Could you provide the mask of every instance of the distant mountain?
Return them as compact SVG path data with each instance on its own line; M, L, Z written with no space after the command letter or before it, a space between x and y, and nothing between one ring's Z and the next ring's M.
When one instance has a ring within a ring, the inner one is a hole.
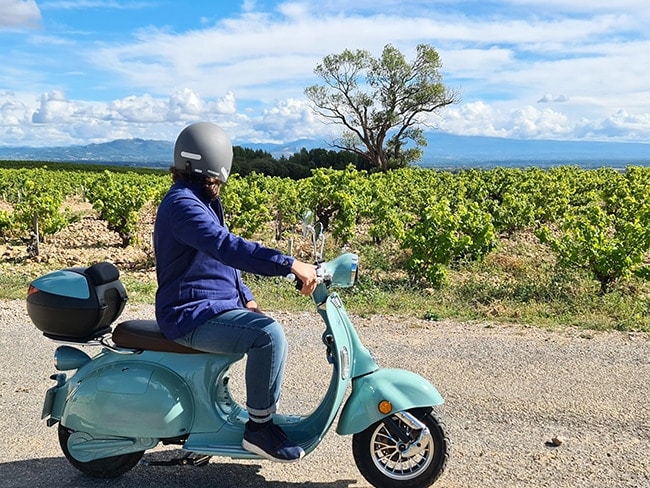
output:
M650 144L642 143L593 142L587 141L520 140L477 136L461 136L439 133L427 133L428 146L424 150L421 166L428 167L487 167L502 166L511 167L573 165L584 167L599 167L603 166L624 167L628 165L650 165Z
M170 164L173 153L173 143L164 141L137 139L122 139L109 142L77 146L47 147L40 148L28 147L0 147L0 159L7 160L20 160L66 162L126 165L130 166L166 167Z
M428 141L420 166L453 169L468 167L485 167L504 166L511 167L573 165L584 167L624 167L629 164L650 165L650 144L640 143L618 143L575 141L520 140L472 136L459 136L435 132L426 133ZM0 160L32 160L111 164L165 168L172 162L174 142L137 139L123 139L106 143L75 146L38 148L28 147L0 147ZM293 155L304 148L308 150L316 148L331 149L327 141L321 140L303 139L283 144L238 143L242 147L265 150L276 158Z
M105 143L96 143L80 146L40 147L0 147L0 160L39 161L65 162L126 165L130 166L167 167L171 164L173 156L173 142L156 140L130 139L120 139ZM241 144L242 147L269 152L274 157L289 156L304 149L311 149L327 146L323 142L304 139L285 144Z

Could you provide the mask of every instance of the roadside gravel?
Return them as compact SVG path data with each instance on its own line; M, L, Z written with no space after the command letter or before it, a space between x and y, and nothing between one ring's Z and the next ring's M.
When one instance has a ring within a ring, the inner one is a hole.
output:
M518 326L426 321L393 317L353 317L363 342L377 355L382 366L410 369L429 379L440 391L447 402L438 411L446 424L452 448L447 470L435 487L574 487L650 488L650 334L568 330L556 332ZM368 486L354 465L349 439L330 431L319 448L300 463L285 465L262 461L237 461L215 457L203 468L138 466L119 479L105 482L84 477L68 464L59 449L55 428L47 428L40 418L43 394L52 383L48 376L54 372L51 359L56 344L42 337L29 320L22 301L0 301L0 427L4 444L0 454L0 487L158 487L330 487L335 488ZM321 340L322 327L315 313L271 313L284 324L291 347L281 410L286 413L308 413L318 402L330 377ZM121 318L152 318L152 306L128 305ZM174 449L161 447L144 455L146 459L166 459L179 453ZM234 393L242 391L241 363L233 371Z

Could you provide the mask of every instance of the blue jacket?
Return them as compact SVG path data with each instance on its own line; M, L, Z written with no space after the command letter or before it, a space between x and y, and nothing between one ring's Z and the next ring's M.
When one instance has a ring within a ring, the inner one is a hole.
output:
M155 302L156 316L160 329L167 338L175 339L185 335L220 312L244 307L247 302L254 299L251 291L244 285L238 270L269 276L289 275L294 258L239 237L229 231L224 222L223 211L220 199L211 202L202 197L200 184L187 184L183 182L175 182L163 199L157 211L153 237L158 285Z

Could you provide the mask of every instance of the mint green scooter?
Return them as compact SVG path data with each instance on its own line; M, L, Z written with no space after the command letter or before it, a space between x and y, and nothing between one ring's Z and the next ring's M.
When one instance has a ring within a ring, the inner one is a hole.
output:
M87 268L69 268L47 274L31 282L26 305L32 322L49 338L64 343L55 350L55 366L58 371L76 371L69 377L63 372L51 375L56 384L47 391L42 414L50 427L57 424L61 449L71 464L88 476L103 478L119 477L140 462L144 452L160 443L179 445L187 454L180 459L147 464L205 464L212 455L241 459L258 458L241 447L247 412L229 392L229 367L243 356L206 354L164 339L154 320L128 320L111 327L123 309L127 296L116 269L111 263L99 263ZM375 487L427 487L434 483L444 471L448 457L448 441L443 426L432 407L444 403L440 394L428 381L414 373L398 369L381 369L361 342L338 294L330 289L355 285L358 261L356 254L346 253L326 263L321 261L325 239L320 226L306 219L304 227L312 240L318 268L319 284L312 296L325 327L322 337L332 376L322 402L307 416L276 415L275 420L308 454L318 446L342 408L335 431L340 435L352 434L352 453L360 473ZM102 346L101 351L93 358L72 344Z

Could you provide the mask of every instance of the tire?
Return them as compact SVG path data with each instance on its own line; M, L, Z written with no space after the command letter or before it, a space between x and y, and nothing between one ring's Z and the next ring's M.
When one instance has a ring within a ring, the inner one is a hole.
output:
M352 450L356 465L366 480L376 487L387 488L422 488L431 486L443 473L448 459L449 442L444 431L444 426L432 409L411 409L409 413L426 425L431 435L424 439L421 445L405 456L403 448L407 447L390 434L384 419L377 422L361 432L353 435ZM392 418L414 442L420 432L411 429L394 415Z
M131 453L104 458L94 460L87 462L82 462L75 459L70 453L68 447L68 439L75 432L59 424L58 432L59 442L62 450L66 458L73 466L84 474L91 477L108 479L118 477L130 470L139 462L145 451L139 451Z

